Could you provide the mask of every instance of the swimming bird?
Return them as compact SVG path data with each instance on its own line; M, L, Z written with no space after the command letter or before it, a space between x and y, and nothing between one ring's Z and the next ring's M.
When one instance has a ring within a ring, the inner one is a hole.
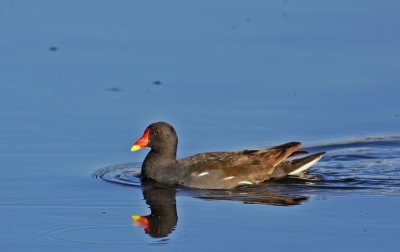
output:
M142 137L132 146L131 151L136 151L145 147L149 147L150 151L147 155L142 165L141 171L143 179L151 179L155 181L167 184L203 189L228 189L243 186L257 184L270 179L276 179L283 178L289 175L298 175L304 172L321 159L325 152L322 152L296 159L288 160L287 159L298 155L302 155L308 153L305 151L295 151L301 146L301 142L291 142L281 145L265 149L257 150L245 150L233 152L213 152L201 153L177 160L177 152L178 138L175 129L169 124L165 122L157 122L151 124L146 128Z

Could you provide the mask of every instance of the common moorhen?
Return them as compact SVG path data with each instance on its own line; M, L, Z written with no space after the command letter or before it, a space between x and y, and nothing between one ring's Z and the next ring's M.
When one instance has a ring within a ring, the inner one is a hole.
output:
M288 158L307 153L304 151L296 151L302 144L298 142L291 142L282 145L260 150L246 150L234 152L211 152L198 154L178 160L176 158L178 140L176 132L172 126L165 122L157 122L149 125L146 129L142 137L132 146L131 151L135 151L145 147L151 148L142 165L142 174L143 178L149 178L158 182L169 184L175 184L193 188L208 189L227 189L240 186L256 184L269 179L283 178L289 175L298 175L305 171L321 159L325 152L318 153L301 158L292 160L284 160Z

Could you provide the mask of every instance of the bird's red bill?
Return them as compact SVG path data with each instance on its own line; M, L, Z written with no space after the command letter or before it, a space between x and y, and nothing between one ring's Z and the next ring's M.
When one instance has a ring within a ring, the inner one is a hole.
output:
M143 148L147 146L150 141L149 139L150 129L147 128L144 133L142 137L132 146L131 150L132 152Z

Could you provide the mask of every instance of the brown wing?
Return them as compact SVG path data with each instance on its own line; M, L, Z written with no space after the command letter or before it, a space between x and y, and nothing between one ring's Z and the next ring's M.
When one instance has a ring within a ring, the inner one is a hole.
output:
M179 161L181 167L184 167L186 174L182 177L182 181L177 181L182 185L190 187L216 189L231 188L243 185L248 185L258 183L268 179L270 175L278 164L293 153L297 149L302 145L296 141L282 145L262 150L247 150L236 152L219 152L203 153L188 157Z

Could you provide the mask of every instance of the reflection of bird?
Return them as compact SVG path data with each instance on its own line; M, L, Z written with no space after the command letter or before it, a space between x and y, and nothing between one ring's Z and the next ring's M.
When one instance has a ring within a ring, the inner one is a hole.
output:
M242 202L246 204L258 204L280 206L288 206L299 205L306 201L309 197L308 196L294 195L290 192L281 191L277 191L267 186L261 185L248 188L238 188L226 190L198 190L197 193L194 197L207 200L222 200L237 201Z
M132 218L136 225L144 227L146 233L155 238L159 238L168 236L176 226L178 218L176 209L175 188L167 187L152 187L148 186L144 188L143 195L146 202L150 207L151 211L151 214L147 216L143 216L133 215Z
M148 234L154 238L160 238L167 237L176 227L178 219L176 204L176 190L174 187L170 187L154 182L147 180L143 180L143 195L146 202L150 207L151 214L146 216L134 215L132 217L133 222L136 226L140 226L144 228L146 234ZM219 200L240 201L244 203L257 204L263 204L285 206L298 205L305 201L308 197L306 196L294 196L286 195L277 192L269 191L267 187L253 187L251 188L239 188L231 190L178 190L184 194L188 194L193 197L209 200Z
M235 152L211 152L194 155L180 160L176 160L176 155L178 139L174 128L165 122L159 122L151 124L147 127L142 137L132 146L131 151L135 151L145 147L151 148L142 165L142 173L144 177L152 179L159 182L170 184L177 184L189 187L208 189L226 189L244 185L256 184L272 178L282 178L289 175L297 175L306 170L317 162L323 156L324 152L318 153L290 161L286 160L287 158L306 153L302 151L295 152L302 144L298 142L292 142L266 149L258 150L247 150Z

